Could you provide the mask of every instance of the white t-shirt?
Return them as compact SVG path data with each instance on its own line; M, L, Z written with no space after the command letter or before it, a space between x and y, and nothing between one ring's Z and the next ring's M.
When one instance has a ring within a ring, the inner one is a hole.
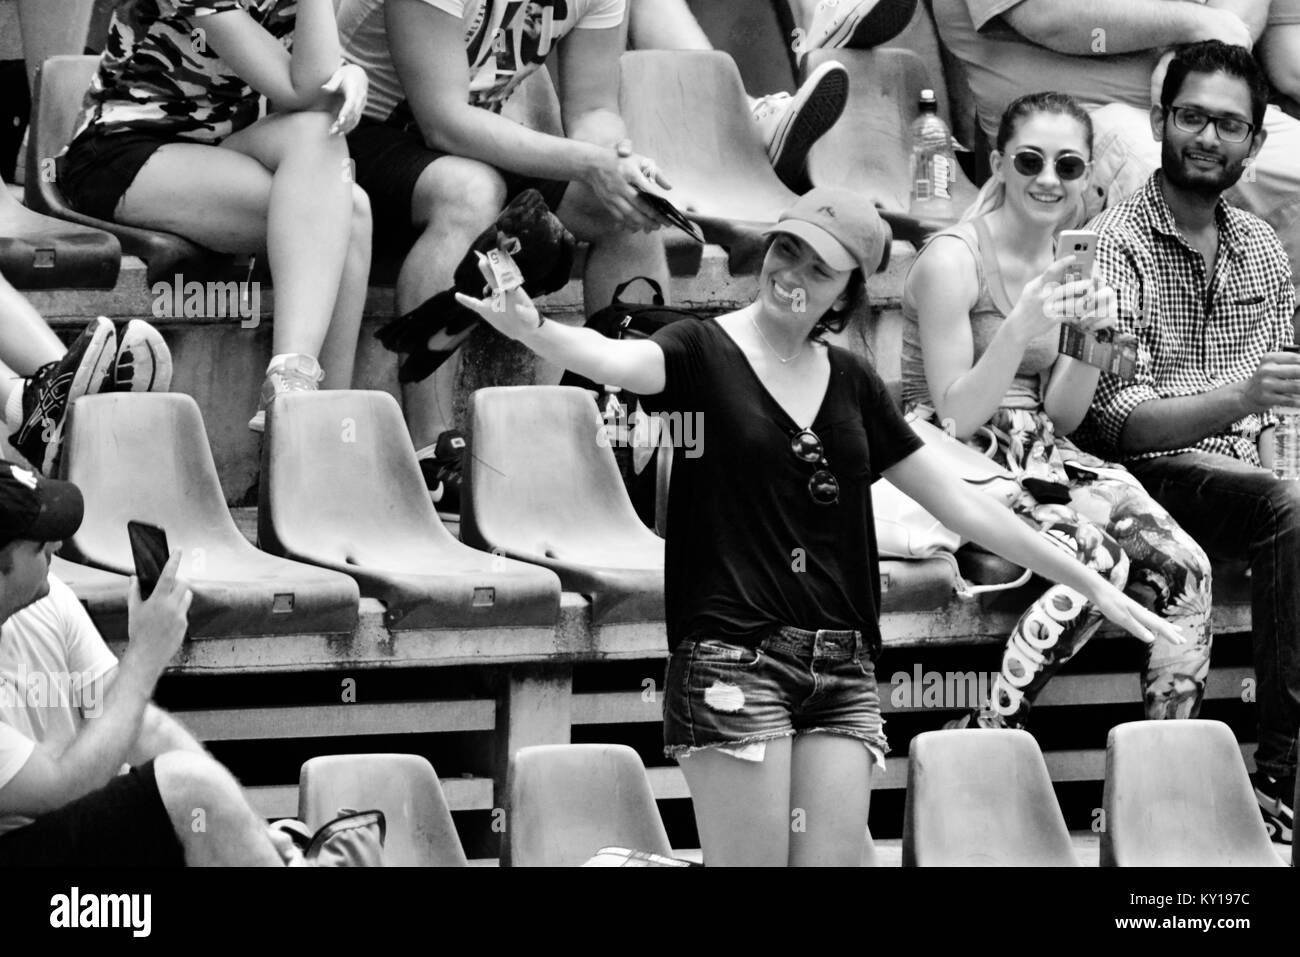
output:
M88 718L103 711L106 688L101 679L117 665L117 658L110 652L85 610L69 588L51 573L49 595L12 615L0 628L0 789L9 783L24 766L38 742L63 747L70 743ZM31 819L21 815L0 815L0 834L31 823Z
M603 29L620 26L626 13L626 0L427 0L420 1L462 19L470 74L470 104L498 111L521 82L541 65L559 40L575 29ZM343 0L337 14L340 37L347 58L366 69L370 84L366 115L382 122L407 100L388 48L382 0Z

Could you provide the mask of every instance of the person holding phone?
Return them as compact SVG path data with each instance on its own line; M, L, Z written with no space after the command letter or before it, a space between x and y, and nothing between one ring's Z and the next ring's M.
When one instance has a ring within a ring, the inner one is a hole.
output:
M323 379L331 388L350 388L370 265L371 223L368 197L355 183L345 135L355 126L367 101L367 77L359 66L344 63L331 0L123 0L113 12L106 47L85 98L72 141L57 165L60 184L72 207L102 220L174 233L221 253L266 253L275 286L275 317L270 360L249 429L263 431L266 405L284 391L315 390ZM259 116L263 96L271 111Z
M818 188L802 196L771 229L753 304L706 321L673 323L645 340L611 340L594 331L545 321L520 288L481 302L459 294L457 300L549 362L638 394L649 411L698 416L709 433L699 455L684 457L673 469L669 494L665 563L667 635L671 656L665 681L665 751L681 763L692 797L707 865L859 865L865 852L871 769L888 750L873 663L881 648L879 580L870 485L883 475L955 530L1082 593L1110 618L1143 640L1175 645L1183 636L1093 571L1034 534L1004 508L959 482L905 422L872 366L859 355L825 341L865 299L865 279L880 263L889 234L868 200L852 191ZM792 811L802 811L803 828L791 829Z
M72 590L49 571L53 553L82 523L84 505L80 490L72 483L47 479L19 465L0 461L0 867L165 867L191 865L282 866L295 859L288 838L268 830L229 771L213 759L179 722L151 702L154 686L185 640L191 593L180 571L181 551L169 555L147 600L132 578L128 608L129 643L120 660L110 651ZM198 808L203 809L203 827L195 827Z
M1211 572L1205 552L1124 469L1084 453L1065 438L1084 421L1098 383L1099 369L1057 352L1062 323L1067 320L1086 333L1113 327L1121 306L1113 289L1094 280L1089 258L1086 276L1079 273L1073 252L1058 259L1053 238L1080 219L1093 149L1090 115L1070 96L1048 92L1018 97L1003 114L991 160L993 175L961 223L932 237L916 259L905 282L902 372L904 406L950 428L958 438L992 448L994 460L1020 478L1021 489L1009 505L1025 522L1154 609L1184 641L1150 643L1141 679L1147 718L1194 718L1203 698L1210 657ZM987 704L948 724L957 727L1024 727L1031 704L1053 674L1085 644L1102 622L1103 613L1068 585L1054 585L1022 616L1007 643Z

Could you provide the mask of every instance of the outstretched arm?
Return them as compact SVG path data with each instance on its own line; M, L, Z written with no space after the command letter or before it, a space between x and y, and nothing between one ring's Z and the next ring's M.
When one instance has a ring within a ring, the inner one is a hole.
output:
M965 484L944 466L943 458L932 448L924 447L885 471L887 478L937 518L945 526L1016 563L1083 593L1107 618L1149 644L1157 633L1176 645L1186 640L1175 628L1128 597L1096 573L1038 535L1003 505Z
M528 296L521 288L487 300L479 300L457 293L457 301L471 309L501 333L526 345L544 359L601 384L617 386L642 395L654 395L663 391L666 383L666 371L663 350L655 343L647 340L627 341L610 339L591 329L570 327L554 322L544 321Z

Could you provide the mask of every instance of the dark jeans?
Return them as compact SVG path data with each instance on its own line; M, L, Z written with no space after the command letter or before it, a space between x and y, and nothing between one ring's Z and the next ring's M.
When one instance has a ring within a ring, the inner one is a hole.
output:
M1278 481L1271 472L1216 453L1191 452L1129 463L1130 470L1212 558L1249 560L1251 569L1253 653L1256 674L1259 740L1256 762L1260 769L1278 778L1295 772L1297 732L1300 720L1300 482Z

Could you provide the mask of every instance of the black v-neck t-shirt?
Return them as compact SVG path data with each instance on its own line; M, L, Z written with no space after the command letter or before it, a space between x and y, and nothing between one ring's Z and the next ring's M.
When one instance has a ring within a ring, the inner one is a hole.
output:
M829 346L830 382L811 428L822 441L827 466L839 482L839 502L820 506L811 499L808 480L819 466L799 459L790 442L800 428L764 387L742 350L716 321L682 320L664 328L652 336L665 355L666 383L663 393L642 397L645 409L667 414L666 425L676 439L667 515L665 587L668 644L671 650L687 637L710 636L748 646L757 645L775 626L861 630L874 652L879 652L879 568L870 486L887 469L921 447L921 441L899 413L878 375L866 360L838 346ZM692 417L693 433L681 427L684 415Z

